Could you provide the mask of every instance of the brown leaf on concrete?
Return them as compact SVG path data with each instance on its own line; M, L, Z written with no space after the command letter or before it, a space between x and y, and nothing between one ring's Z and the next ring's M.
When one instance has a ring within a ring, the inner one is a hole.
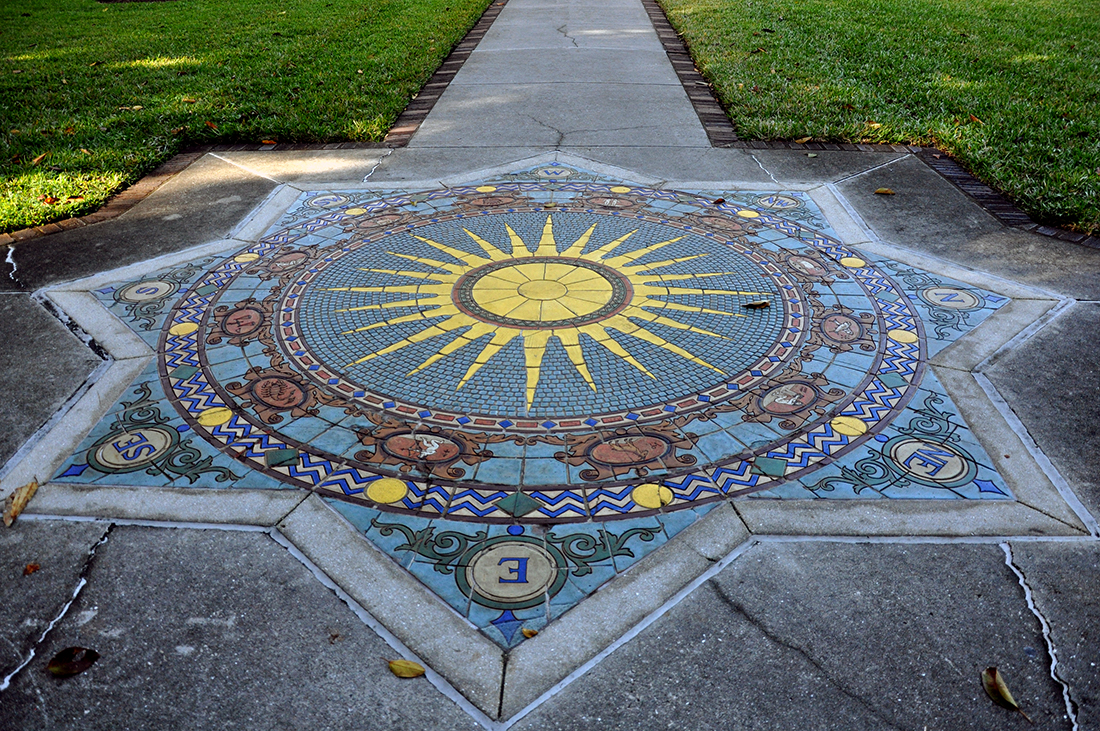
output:
M883 187L875 190L874 193L877 195L895 195L895 191L889 188Z
M23 511L39 487L36 479L19 488L14 491L6 500L4 506L3 521L5 525L10 527L15 520Z
M804 144L812 140L812 136L802 137L794 140L796 144Z
M78 647L69 647L58 652L50 661L46 669L56 677L67 677L84 672L98 660L100 656L95 650Z
M396 676L400 678L413 678L421 676L425 674L425 668L419 664L408 660L400 659L391 661L388 663L390 671Z
M36 563L28 563L25 567L23 571L23 576L28 576L36 572L41 568L40 564Z
M521 631L524 637L529 639L534 637L538 635L538 631L533 629L527 628L523 628Z
M1029 723L1033 723L1016 702L996 667L988 667L981 674L982 685L988 695L996 704L1008 709L1018 711Z
M741 304L743 308L752 309L764 309L770 307L770 300L758 300Z

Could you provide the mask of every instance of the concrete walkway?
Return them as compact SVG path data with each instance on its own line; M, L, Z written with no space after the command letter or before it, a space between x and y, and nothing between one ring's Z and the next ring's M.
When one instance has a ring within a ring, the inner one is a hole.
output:
M1100 397L1100 251L1005 226L909 152L714 149L638 1L510 0L407 147L391 150L208 153L120 218L17 245L0 288L3 387L0 495L38 476L43 485L25 514L0 534L0 728L332 729L1100 729L1100 545L1097 540ZM86 673L60 680L45 671L50 656L70 645L94 648L101 657ZM1033 725L985 697L978 674L996 665ZM427 666L426 678L396 679L385 663L402 656ZM485 294L514 282L507 299Z

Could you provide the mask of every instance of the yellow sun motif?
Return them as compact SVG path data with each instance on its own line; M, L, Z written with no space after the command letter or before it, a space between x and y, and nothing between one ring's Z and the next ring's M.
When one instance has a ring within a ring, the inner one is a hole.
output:
M551 338L557 338L579 374L594 391L598 389L587 365L579 336L583 334L649 377L655 376L609 333L614 330L664 349L694 363L725 375L722 370L647 329L643 323L657 323L672 328L719 338L719 334L665 317L660 311L680 311L740 317L744 315L659 299L670 294L713 294L759 296L770 293L678 287L670 290L664 283L725 275L728 271L699 274L658 274L657 270L707 255L699 254L643 264L632 263L684 237L677 237L617 255L613 254L637 229L584 254L596 227L595 223L561 253L554 238L552 216L547 217L537 249L531 252L517 233L506 224L512 250L509 254L467 229L463 229L485 255L468 252L418 236L413 237L462 263L453 263L395 252L389 254L429 267L435 271L368 269L362 271L422 280L420 284L326 288L330 292L408 294L400 300L335 310L340 313L418 306L420 311L346 331L344 336L422 319L429 324L424 330L359 358L346 366L350 367L436 337L447 339L437 352L409 372L410 376L485 336L491 336L457 386L460 390L477 372L516 337L523 340L526 371L526 404L530 411L539 381L541 364Z

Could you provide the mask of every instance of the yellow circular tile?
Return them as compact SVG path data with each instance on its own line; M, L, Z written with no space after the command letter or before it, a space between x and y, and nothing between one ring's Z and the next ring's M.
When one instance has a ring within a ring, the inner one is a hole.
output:
M905 344L909 344L917 342L919 336L914 332L909 330L899 329L893 329L887 332L887 337L896 342Z
M866 266L866 262L858 257L843 257L839 262L842 266L850 268L861 268Z
M367 213L367 210L362 208L350 208L345 211L346 215L357 216Z
M610 188L610 192L617 193L627 193L631 192L631 188L624 186L615 186Z
M750 210L743 210L736 212L739 217L750 219L758 218L760 214L754 211Z
M169 329L169 334L176 336L184 336L196 332L199 328L198 324L187 322L189 323L180 323L175 325Z
M214 407L205 410L200 413L197 418L198 423L203 426L208 427L216 426L227 423L233 416L232 410L226 407Z
M383 478L373 481L367 488L366 492L367 498L376 503L385 504L390 504L395 503L403 499L407 493L408 489L404 481L394 478Z
M254 253L244 253L234 257L234 261L238 263L246 263L255 261L259 259L259 255Z
M484 185L486 186L480 186L474 189L478 192L485 193L495 192L498 189L494 186Z
M868 430L868 425L859 418L851 416L840 416L830 420L830 425L836 433L851 437L857 437L865 434Z
M668 488L655 483L644 483L634 488L630 494L635 503L641 507L653 509L668 505L673 499L673 492Z

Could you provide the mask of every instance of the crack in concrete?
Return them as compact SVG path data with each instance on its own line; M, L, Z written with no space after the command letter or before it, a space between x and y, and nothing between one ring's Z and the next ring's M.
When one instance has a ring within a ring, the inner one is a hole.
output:
M773 182L777 185L781 185L781 184L770 171L766 169L757 157L752 153L750 153L750 156L762 171L766 173Z
M112 522L101 537L89 550L75 586L71 596L58 613L42 632L37 640L29 649L26 658L0 682L0 691L6 690L15 676L31 663L37 653L37 649L41 646L54 627L64 618L87 584L87 578L90 572L100 546L106 543L115 526Z
M524 116L533 122L552 131L553 132L558 135L558 139L553 143L555 148L556 149L560 149L567 133L560 130L530 115L526 114Z
M393 153L394 149L389 147L387 150L378 160L364 177L362 182L367 182L383 163L383 161Z
M555 29L560 33L567 39L572 43L573 47L579 48L575 38L567 33L567 24L564 24Z
M901 731L902 728L885 716L864 698L847 688L840 682L832 677L826 669L804 649L779 637L765 627L763 623L748 613L746 609L726 593L718 583L712 580L708 584L725 604L735 612L743 617L767 639L773 643L797 653L815 668L827 682L836 688L843 694L868 710L878 719L889 727Z
M1067 716L1071 721L1073 731L1080 731L1077 717L1078 705L1073 699L1068 683L1062 680L1057 671L1058 662L1056 649L1052 638L1050 625L1035 603L1032 591L1023 572L1014 562L1012 551L1010 544L1006 542L999 544L1005 555L1005 563L1016 576L1021 587L1024 591L1026 604L1034 616L1039 620L1043 637L1051 660L1049 673L1051 677L1061 688Z

